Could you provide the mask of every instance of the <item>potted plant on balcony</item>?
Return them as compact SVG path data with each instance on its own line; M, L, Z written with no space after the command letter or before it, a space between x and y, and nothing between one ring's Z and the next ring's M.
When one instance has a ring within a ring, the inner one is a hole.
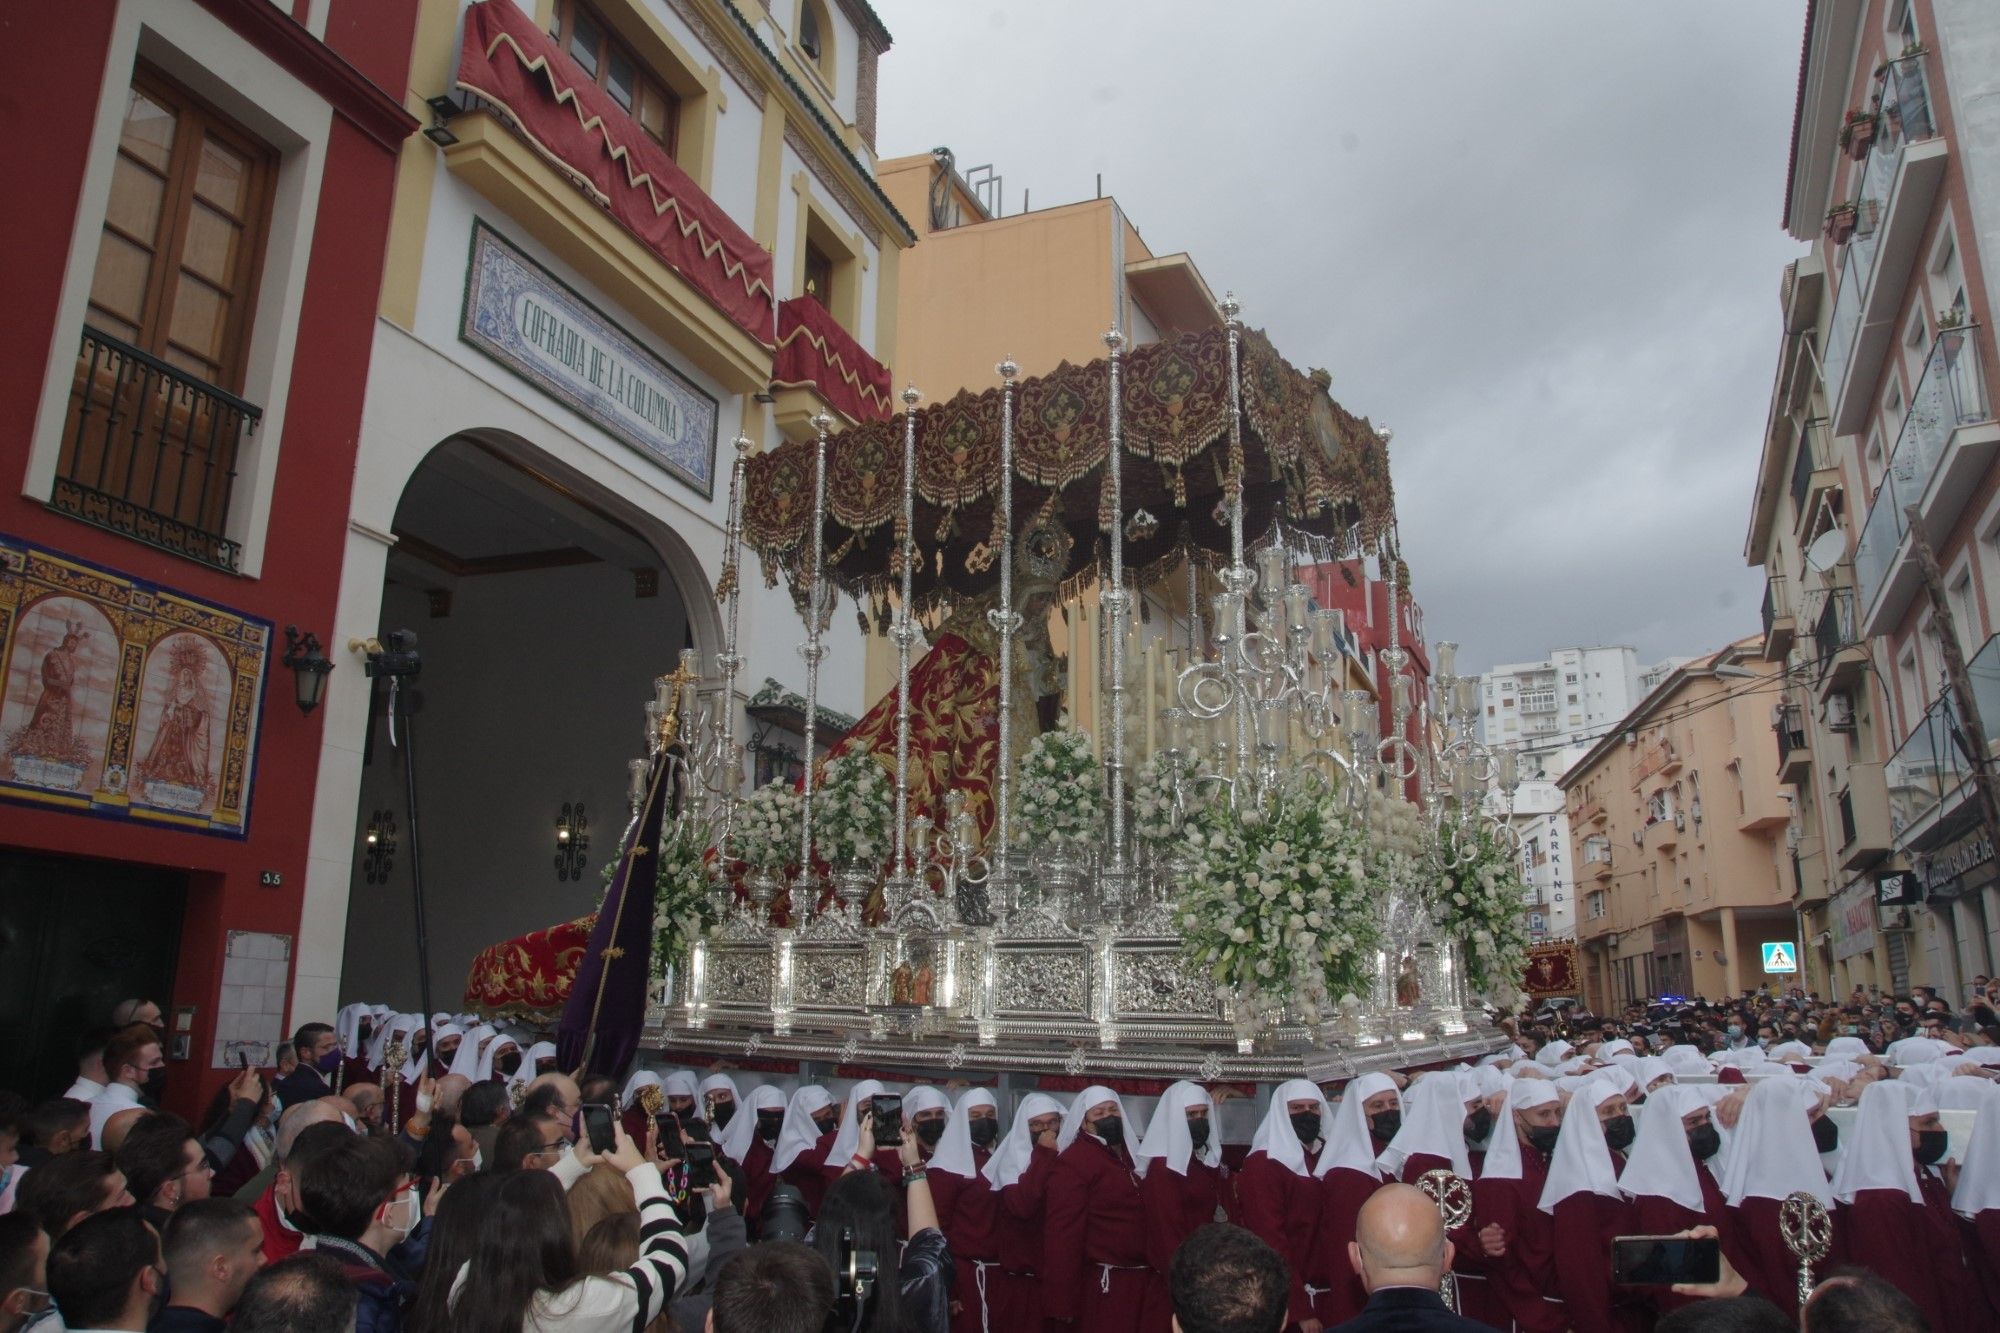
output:
M1851 200L1836 205L1826 213L1824 227L1825 235L1834 245L1843 245L1850 239L1855 230L1858 218L1858 203Z
M1955 305L1939 313L1936 322L1937 328L1940 333L1964 327L1965 313L1962 307Z
M1841 129L1839 142L1850 158L1857 161L1864 159L1877 133L1877 116L1872 112L1855 109L1847 112Z

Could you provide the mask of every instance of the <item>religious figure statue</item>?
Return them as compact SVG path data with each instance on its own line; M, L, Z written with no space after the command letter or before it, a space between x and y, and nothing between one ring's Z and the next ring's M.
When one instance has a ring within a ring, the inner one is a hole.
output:
M931 636L931 647L910 669L909 811L930 818L936 828L952 828L946 797L953 791L963 791L981 842L991 833L999 748L999 633L988 617L1000 603L997 588L959 604ZM1067 569L1072 538L1057 522L1031 527L1015 544L1014 608L1022 620L1013 637L1011 753L1018 760L1034 736L1057 725L1061 707L1061 677L1048 630L1048 618L1057 601L1060 578ZM893 685L828 754L870 753L893 775L896 746L896 693Z
M207 793L212 791L211 750L211 721L203 681L208 661L199 643L185 638L176 642L170 652L171 690L160 717L152 743L137 769L142 779L187 787Z
M915 977L914 996L914 1003L921 1006L928 1006L933 1003L934 973L931 965L927 961L918 970Z
M912 968L908 962L904 960L895 967L891 975L891 1002L895 1005L909 1005L915 1002L915 986Z
M1406 955L1402 958L1395 986L1396 1002L1399 1007L1413 1007L1421 1003L1421 985L1416 968L1416 961L1413 956Z
M6 753L11 758L28 758L63 764L87 764L90 759L87 747L74 733L73 691L80 672L85 633L80 621L65 621L65 633L59 645L44 654L40 667L41 692L28 723L10 738Z

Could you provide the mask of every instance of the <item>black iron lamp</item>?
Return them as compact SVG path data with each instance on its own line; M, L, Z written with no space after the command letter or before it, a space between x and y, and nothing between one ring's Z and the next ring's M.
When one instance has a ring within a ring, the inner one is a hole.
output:
M556 846L554 862L559 881L579 880L583 877L590 840L588 830L589 825L583 802L567 803L562 804L555 826Z
M303 714L310 715L322 701L327 677L336 665L325 656L320 642L315 634L309 632L301 634L297 627L288 625L286 629L287 648L280 662L294 673L296 700Z
M397 844L397 826L392 811L380 809L373 812L363 838L364 849L363 856L364 875L367 884L376 885L387 883L392 871Z

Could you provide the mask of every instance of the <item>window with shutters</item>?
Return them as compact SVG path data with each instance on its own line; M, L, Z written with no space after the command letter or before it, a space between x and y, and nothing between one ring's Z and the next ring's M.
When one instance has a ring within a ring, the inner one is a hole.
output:
M551 33L591 79L632 116L645 133L677 157L680 110L680 98L663 83L647 74L643 65L630 48L615 37L603 18L580 0L557 0Z

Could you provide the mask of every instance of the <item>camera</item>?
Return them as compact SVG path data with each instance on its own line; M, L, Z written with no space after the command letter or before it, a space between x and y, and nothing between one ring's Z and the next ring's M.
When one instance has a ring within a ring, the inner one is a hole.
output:
M902 1098L898 1095L875 1095L871 1101L870 1114L874 1130L874 1141L877 1148L901 1146L902 1140Z
M802 1193L794 1186L780 1181L772 1186L757 1217L760 1239L803 1242L811 1225L811 1219Z
M843 1227L840 1237L835 1273L838 1291L836 1305L838 1316L852 1327L858 1327L864 1316L878 1278L878 1256L872 1251L857 1248L852 1230Z
M421 660L417 648L417 635L406 629L390 631L381 637L381 651L368 655L364 667L365 676L391 678L414 677L421 672Z

